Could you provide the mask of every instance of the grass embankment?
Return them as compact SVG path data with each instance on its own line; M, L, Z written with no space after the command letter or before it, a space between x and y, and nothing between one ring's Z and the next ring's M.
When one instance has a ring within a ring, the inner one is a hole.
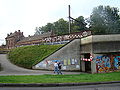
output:
M99 82L114 81L120 81L120 72L111 72L113 73L109 73L93 74L87 74L71 75L38 75L24 76L26 75L22 76L0 76L0 83L73 83L88 82Z
M48 56L61 47L63 46L61 45L38 45L40 46L37 45L35 46L28 46L16 48L10 51L8 55L8 57L13 64L14 62L14 64L22 67L31 69L33 65L37 64L39 62L44 59L44 58Z

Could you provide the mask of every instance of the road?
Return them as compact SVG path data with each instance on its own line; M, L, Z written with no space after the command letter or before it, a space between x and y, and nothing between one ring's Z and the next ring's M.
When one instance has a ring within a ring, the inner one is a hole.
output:
M92 85L78 86L72 86L58 87L0 87L0 90L120 90L120 83L118 84L106 84L96 85Z
M12 64L13 63L9 63L11 62L7 59L7 55L5 54L0 54L0 63L3 69L4 70L0 71L0 75L39 75L50 74L54 74L53 71L49 71L37 70L33 70L22 68ZM63 74L79 74L82 72L63 72Z

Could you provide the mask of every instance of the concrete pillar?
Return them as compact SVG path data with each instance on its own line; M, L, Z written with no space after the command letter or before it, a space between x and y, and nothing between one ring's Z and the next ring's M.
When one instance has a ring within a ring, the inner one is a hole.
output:
M98 56L102 56L104 54L93 54L94 57L92 62L91 63L91 73L97 73L96 64L96 60L94 59Z
M85 61L82 61L81 59L81 69L84 73L85 71Z
M96 61L91 61L91 73L97 73L96 68Z

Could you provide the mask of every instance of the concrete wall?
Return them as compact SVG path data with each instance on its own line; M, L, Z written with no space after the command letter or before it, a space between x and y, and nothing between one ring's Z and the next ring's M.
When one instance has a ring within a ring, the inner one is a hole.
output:
M1 63L0 64L0 72L2 70Z
M61 62L63 66L62 65L62 70L74 70L72 71L76 70L80 70L80 39L75 39L69 43L65 46L50 56L46 58L46 59L34 66L35 69L44 69L53 70L54 69L53 65L56 60Z
M33 68L38 69L46 69L53 70L54 67L53 66L55 60L62 62L63 66L62 65L62 70L77 70L85 72L91 70L90 72L93 73L109 72L110 71L120 70L120 34L116 35L95 35L90 36L80 39L76 39L72 41L68 44L50 56L41 62L34 66L36 67ZM88 57L87 59L83 57L87 54L89 54L93 57L91 61ZM88 66L90 67L88 68L87 68ZM90 66L91 65L91 68Z
M81 45L80 48L81 46L80 50L81 54L90 53L91 53L92 49L92 43L88 43L88 44Z
M81 41L81 52L84 53L92 53L90 52L95 53L103 53L116 52L120 52L120 46L119 48L120 44L120 34L115 34L111 35L95 35L89 36L85 38L82 38Z
M107 42L99 42L93 43L93 47L92 50L93 48L93 53L105 53L116 52L120 52L120 41L116 41L112 42L114 41L111 41Z
M91 73L97 73L108 72L118 70L120 70L120 34L115 34L113 35L95 35L89 36L85 38L82 38L81 41L81 54L84 55L87 53L89 53L93 56L93 60L91 62ZM87 61L82 61L81 64L82 62L81 66L82 66L81 70L83 71L87 71L85 69L85 62Z
M85 72L85 61L81 61L81 70L79 70Z

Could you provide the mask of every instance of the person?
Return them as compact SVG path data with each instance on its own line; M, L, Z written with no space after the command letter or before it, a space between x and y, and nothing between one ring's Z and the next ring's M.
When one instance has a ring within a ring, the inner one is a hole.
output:
M59 74L62 74L61 69L62 66L60 62L58 62L58 66Z
M57 61L55 61L54 66L54 74L57 74L55 73L59 74L58 68L58 64Z

